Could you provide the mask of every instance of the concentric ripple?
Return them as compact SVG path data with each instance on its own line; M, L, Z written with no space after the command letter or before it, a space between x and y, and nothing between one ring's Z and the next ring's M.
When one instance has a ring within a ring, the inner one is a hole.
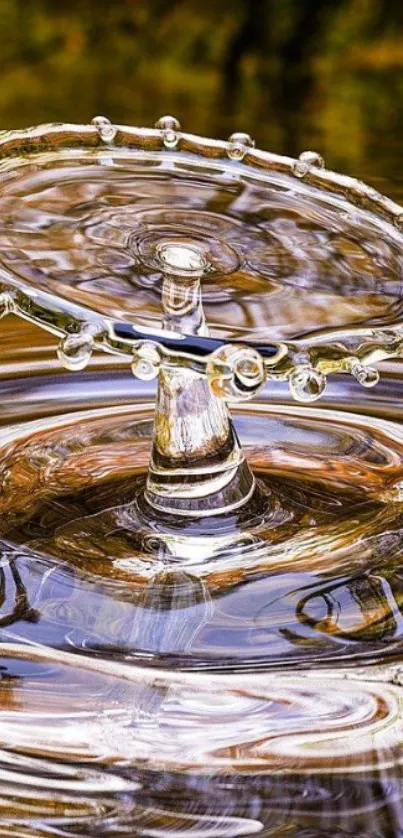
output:
M23 836L27 818L33 835L42 835L41 825L46 823L46 835L125 835L135 825L137 835L197 834L202 836L249 835L277 826L281 835L285 808L287 812L288 834L300 836L302 827L310 827L309 835L327 835L343 821L359 830L359 835L377 835L373 825L383 828L398 805L402 754L400 713L401 697L400 688L334 677L271 676L259 674L239 676L205 676L149 670L45 649L4 643L3 650L4 673L0 717L0 772L4 791L0 813ZM20 798L24 779L31 792ZM59 832L60 814L68 830Z
M318 330L367 325L387 327L400 319L403 294L401 237L385 238L381 223L354 210L347 200L327 197L283 175L262 175L258 181L225 163L209 167L172 156L143 159L123 148L107 151L48 154L8 162L1 173L0 224L0 259L4 269L31 284L107 314L154 326L161 323L161 275L154 251L161 239L184 239L203 247L213 267L204 282L203 295L206 316L213 333L229 337L259 338L263 333L272 339L293 338Z
M45 836L97 836L197 834L207 838L257 834L381 836L393 833L399 823L403 786L401 771L402 540L401 489L403 466L403 435L400 421L349 410L301 408L264 402L234 412L238 433L260 480L267 507L259 520L238 520L240 550L209 557L207 533L199 528L180 541L173 527L164 551L167 522L155 521L140 531L142 489L151 443L152 401L110 408L110 401L121 397L113 379L100 373L81 379L30 380L21 394L41 414L41 387L50 416L4 427L1 433L1 544L0 835ZM65 409L99 392L108 407L69 412ZM397 383L383 387L384 413L392 412ZM218 534L225 541L237 523L233 520ZM11 388L16 418L21 403Z
M152 406L95 410L36 421L4 431L1 458L3 488L0 496L3 586L7 593L0 618L4 627L12 627L12 636L57 648L71 647L87 652L191 668L199 666L242 668L252 665L323 665L332 660L352 661L399 654L403 638L401 562L403 550L402 525L403 434L399 423L344 413L290 407L276 408L264 403L235 413L236 423L246 453L258 478L258 504L240 513L197 521L190 525L165 515L153 519L143 500L145 477L151 448Z

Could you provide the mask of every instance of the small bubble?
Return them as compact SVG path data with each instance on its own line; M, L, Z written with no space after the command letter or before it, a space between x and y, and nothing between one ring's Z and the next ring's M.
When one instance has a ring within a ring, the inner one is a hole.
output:
M370 388L374 386L378 383L380 378L379 373L377 369L372 367L364 365L357 361L351 368L351 372L359 384L364 387Z
M322 394L326 386L326 377L312 368L307 366L300 366L290 375L289 382L289 386L291 394L296 401L309 402L317 400Z
M163 139L164 144L166 148L171 149L175 148L177 146L179 137L178 138L178 134L170 129L169 129L164 132Z
M168 115L159 119L155 124L155 128L161 131L164 145L167 149L172 149L177 146L179 139L179 133L181 129L179 121L174 117Z
M239 401L247 401L253 398L265 382L265 371L262 357L258 351L251 347L228 344L214 351L209 358L206 371L209 384L212 391L216 396L230 402Z
M77 334L69 335L62 339L57 349L57 353L59 360L63 367L71 371L79 371L85 368L90 361L93 349L93 343L92 339L79 333Z
M301 178L302 178L308 173L309 169L309 165L305 162L300 160L296 160L293 166L293 173L296 177Z
M298 159L295 162L293 168L293 172L296 177L303 178L309 171L311 167L324 168L324 160L317 152L311 151L305 151L300 154Z
M318 153L314 151L303 151L299 156L299 161L306 163L309 167L324 168L325 165L323 157Z
M135 377L144 381L148 381L152 380L158 376L161 364L161 356L157 344L151 341L143 341L138 345L133 354L133 360L131 366L132 372Z
M229 144L227 152L229 158L235 160L242 160L245 156L248 150L255 147L255 142L248 134L241 132L236 132L229 137Z
M92 119L92 124L97 128L99 135L104 142L108 143L112 142L115 138L117 131L116 127L113 125L109 119L103 116L97 116Z
M265 375L262 357L256 350L250 348L242 350L238 358L235 359L233 367L235 376L235 382L239 388L247 394L254 395L261 387L265 381Z

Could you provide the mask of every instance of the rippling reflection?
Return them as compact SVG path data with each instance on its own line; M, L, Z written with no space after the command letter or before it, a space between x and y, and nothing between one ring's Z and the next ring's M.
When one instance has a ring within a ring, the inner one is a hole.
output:
M141 485L151 443L150 409L147 404L47 418L3 429L1 456L4 479L1 497L2 524L0 745L1 809L5 835L101 835L195 833L205 836L252 835L397 835L401 818L401 695L399 663L402 637L401 510L402 445L399 422L355 414L261 403L259 409L237 411L236 419L245 449L271 499L270 515L255 521L238 522L245 530L240 556L205 563L183 554L173 566L162 550L160 566L147 562L147 541L162 537L158 527L138 538L136 491ZM206 533L195 533L192 542L200 558ZM61 404L69 392L58 383ZM202 670L230 668L227 675ZM261 531L271 537L262 549Z
M0 717L2 814L17 826L29 816L31 834L74 835L134 834L130 830L146 835L195 832L205 835L246 835L268 829L268 834L339 834L384 835L399 818L402 792L401 761L400 687L348 680L327 672L320 677L257 674L232 676L206 676L131 668L124 664L32 647L4 643L3 650L4 669Z
M151 409L145 406L79 414L59 419L42 420L4 432L1 459L4 476L0 507L2 513L4 621L18 622L18 635L62 648L65 642L76 647L157 660L167 655L180 665L247 666L251 660L275 664L370 656L376 650L389 655L399 650L402 631L400 608L402 593L400 565L403 546L401 501L402 449L398 423L308 409L261 407L238 413L238 428L247 454L259 477L261 495L267 505L239 516L201 522L185 533L171 518L153 520L145 516L142 503L145 470L151 446Z
M389 836L402 834L403 476L402 382L392 365L374 395L336 378L319 408L291 405L279 384L263 393L260 402L233 411L238 432L259 484L251 502L232 514L186 522L166 516L152 517L144 499L144 483L150 452L154 395L111 361L94 357L89 372L75 377L59 373L50 337L31 350L28 333L11 321L0 345L4 362L0 443L0 837L121 836L224 838L231 836ZM153 263L154 246L163 234L206 242L220 277L208 275L204 289L207 319L216 333L235 336L295 336L311 331L396 322L402 309L401 242L384 240L378 229L344 203L336 208L299 184L280 178L261 184L213 168L208 177L175 164L170 171L132 161L123 150L115 155L100 150L96 162L82 154L56 161L49 155L26 161L19 171L2 170L0 249L2 266L19 278L120 317L159 321L161 277Z

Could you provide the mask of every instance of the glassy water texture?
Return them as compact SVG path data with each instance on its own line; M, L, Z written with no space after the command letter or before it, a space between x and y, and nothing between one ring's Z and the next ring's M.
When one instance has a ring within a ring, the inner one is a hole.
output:
M27 282L117 318L127 318L147 326L161 324L161 275L155 252L160 240L193 241L207 248L213 269L203 282L203 299L206 318L212 335L257 340L261 336L294 339L308 333L344 327L389 325L399 320L402 292L401 235L380 236L380 227L348 203L327 197L283 176L240 177L237 168L183 162L162 166L158 158L133 161L133 155L121 150L111 157L111 152L82 152L75 158L65 153L29 156L20 170L12 166L2 172L0 243L3 267Z
M249 836L389 836L402 834L402 679L403 432L398 408L403 392L398 368L390 367L376 391L365 391L345 376L335 379L322 405L300 407L291 402L280 385L269 385L257 401L233 411L236 428L259 483L259 498L245 520L241 512L193 522L186 534L173 517L146 515L142 496L151 447L154 389L135 381L115 363L95 358L89 372L64 375L48 356L49 338L35 356L24 346L9 359L3 337L5 379L2 394L0 529L1 549L0 836ZM366 217L280 177L241 180L232 170L170 168L122 152L36 155L19 166L1 164L0 247L2 270L22 280L115 317L154 326L161 322L161 277L153 258L160 237L201 242L210 252L216 270L203 284L205 312L212 334L235 338L295 338L354 328L392 326L399 322L402 299L402 242L399 232L389 240ZM10 342L20 333L9 318ZM217 556L211 550L211 533L220 547Z

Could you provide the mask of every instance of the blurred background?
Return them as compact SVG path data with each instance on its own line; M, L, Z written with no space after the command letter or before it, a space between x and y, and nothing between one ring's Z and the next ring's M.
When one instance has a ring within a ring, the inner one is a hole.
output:
M173 113L189 131L225 138L235 130L251 133L259 147L294 155L307 148L321 152L328 167L342 170L372 183L403 204L402 150L403 104L403 0L202 0L0 0L0 128L21 127L45 121L88 122L95 114L104 114L114 121L151 126L164 113ZM0 327L1 375L13 375L15 355L53 345L49 336L10 317Z
M392 179L392 190L399 193L403 119L403 4L401 0L202 0L7 0L0 0L0 128L19 127L44 121L87 121L100 112L115 121L152 125L158 116L172 112L188 130L226 138L234 130L248 131L260 146L292 155L311 147L325 155L327 165L375 180Z

